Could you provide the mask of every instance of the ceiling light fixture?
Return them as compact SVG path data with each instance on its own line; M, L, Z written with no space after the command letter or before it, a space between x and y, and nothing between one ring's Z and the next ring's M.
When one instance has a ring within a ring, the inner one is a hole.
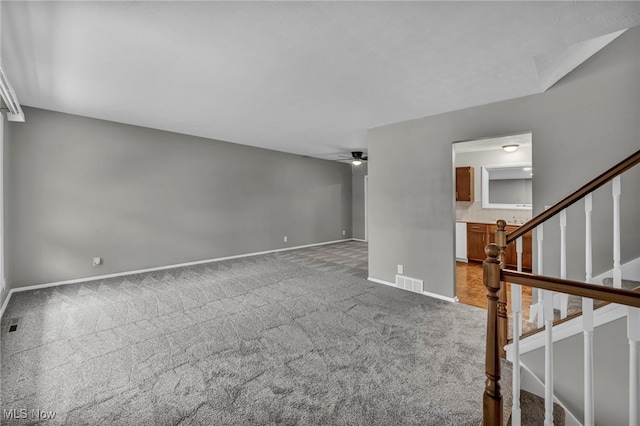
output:
M352 165L358 166L359 165L363 162L362 161L358 159L356 159L352 161Z
M517 150L519 146L518 144L509 144L505 145L502 145L502 149L506 152L513 152Z
M18 101L16 96L3 71L0 65L0 95L2 98L8 109L7 117L8 121L21 122L25 122L24 114Z

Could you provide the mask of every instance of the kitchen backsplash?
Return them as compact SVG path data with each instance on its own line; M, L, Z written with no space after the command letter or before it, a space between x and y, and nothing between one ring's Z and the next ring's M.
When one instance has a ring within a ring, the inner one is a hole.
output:
M532 218L532 210L491 209L483 209L481 201L477 201L475 202L456 202L456 220L466 222L489 222L494 223L500 219L504 219L509 223L522 224Z

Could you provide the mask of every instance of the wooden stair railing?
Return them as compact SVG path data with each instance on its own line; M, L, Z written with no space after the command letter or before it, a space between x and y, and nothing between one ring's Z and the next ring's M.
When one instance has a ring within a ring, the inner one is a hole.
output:
M631 307L640 308L640 294L633 291L596 285L575 281L503 269L505 252L507 246L586 196L640 163L640 150L639 150L559 202L535 217L508 235L505 229L507 223L503 220L497 221L496 242L486 246L485 251L487 257L483 264L483 280L488 292L487 328L485 369L486 379L483 397L483 426L502 426L504 421L503 406L500 383L500 369L501 357L504 357L504 347L507 342L508 322L506 304L506 282L527 286L535 288L625 305Z
M507 237L506 244L511 244L519 238L568 207L575 203L621 174L639 164L640 164L640 150L624 160L591 181L550 208L546 210L519 227Z

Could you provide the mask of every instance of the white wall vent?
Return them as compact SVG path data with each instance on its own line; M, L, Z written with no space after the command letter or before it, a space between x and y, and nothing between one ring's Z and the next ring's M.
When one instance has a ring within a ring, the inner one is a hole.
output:
M400 288L422 294L423 292L423 280L416 279L401 275L396 275L396 280L395 285Z

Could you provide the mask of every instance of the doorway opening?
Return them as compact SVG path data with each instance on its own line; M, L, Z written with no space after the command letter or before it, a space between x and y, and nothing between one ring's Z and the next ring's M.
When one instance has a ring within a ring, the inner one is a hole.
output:
M453 165L455 180L455 190L453 195L455 207L455 224L456 296L461 303L487 309L487 292L483 282L482 262L485 258L484 247L494 240L497 219L507 220L508 226L507 231L512 231L532 218L533 169L532 158L532 132L518 134L457 142L453 143ZM531 270L531 262L532 240L530 236L524 241L523 270ZM530 289L523 289L523 312L527 320L532 296ZM505 256L505 264L516 269L517 257L515 250Z

